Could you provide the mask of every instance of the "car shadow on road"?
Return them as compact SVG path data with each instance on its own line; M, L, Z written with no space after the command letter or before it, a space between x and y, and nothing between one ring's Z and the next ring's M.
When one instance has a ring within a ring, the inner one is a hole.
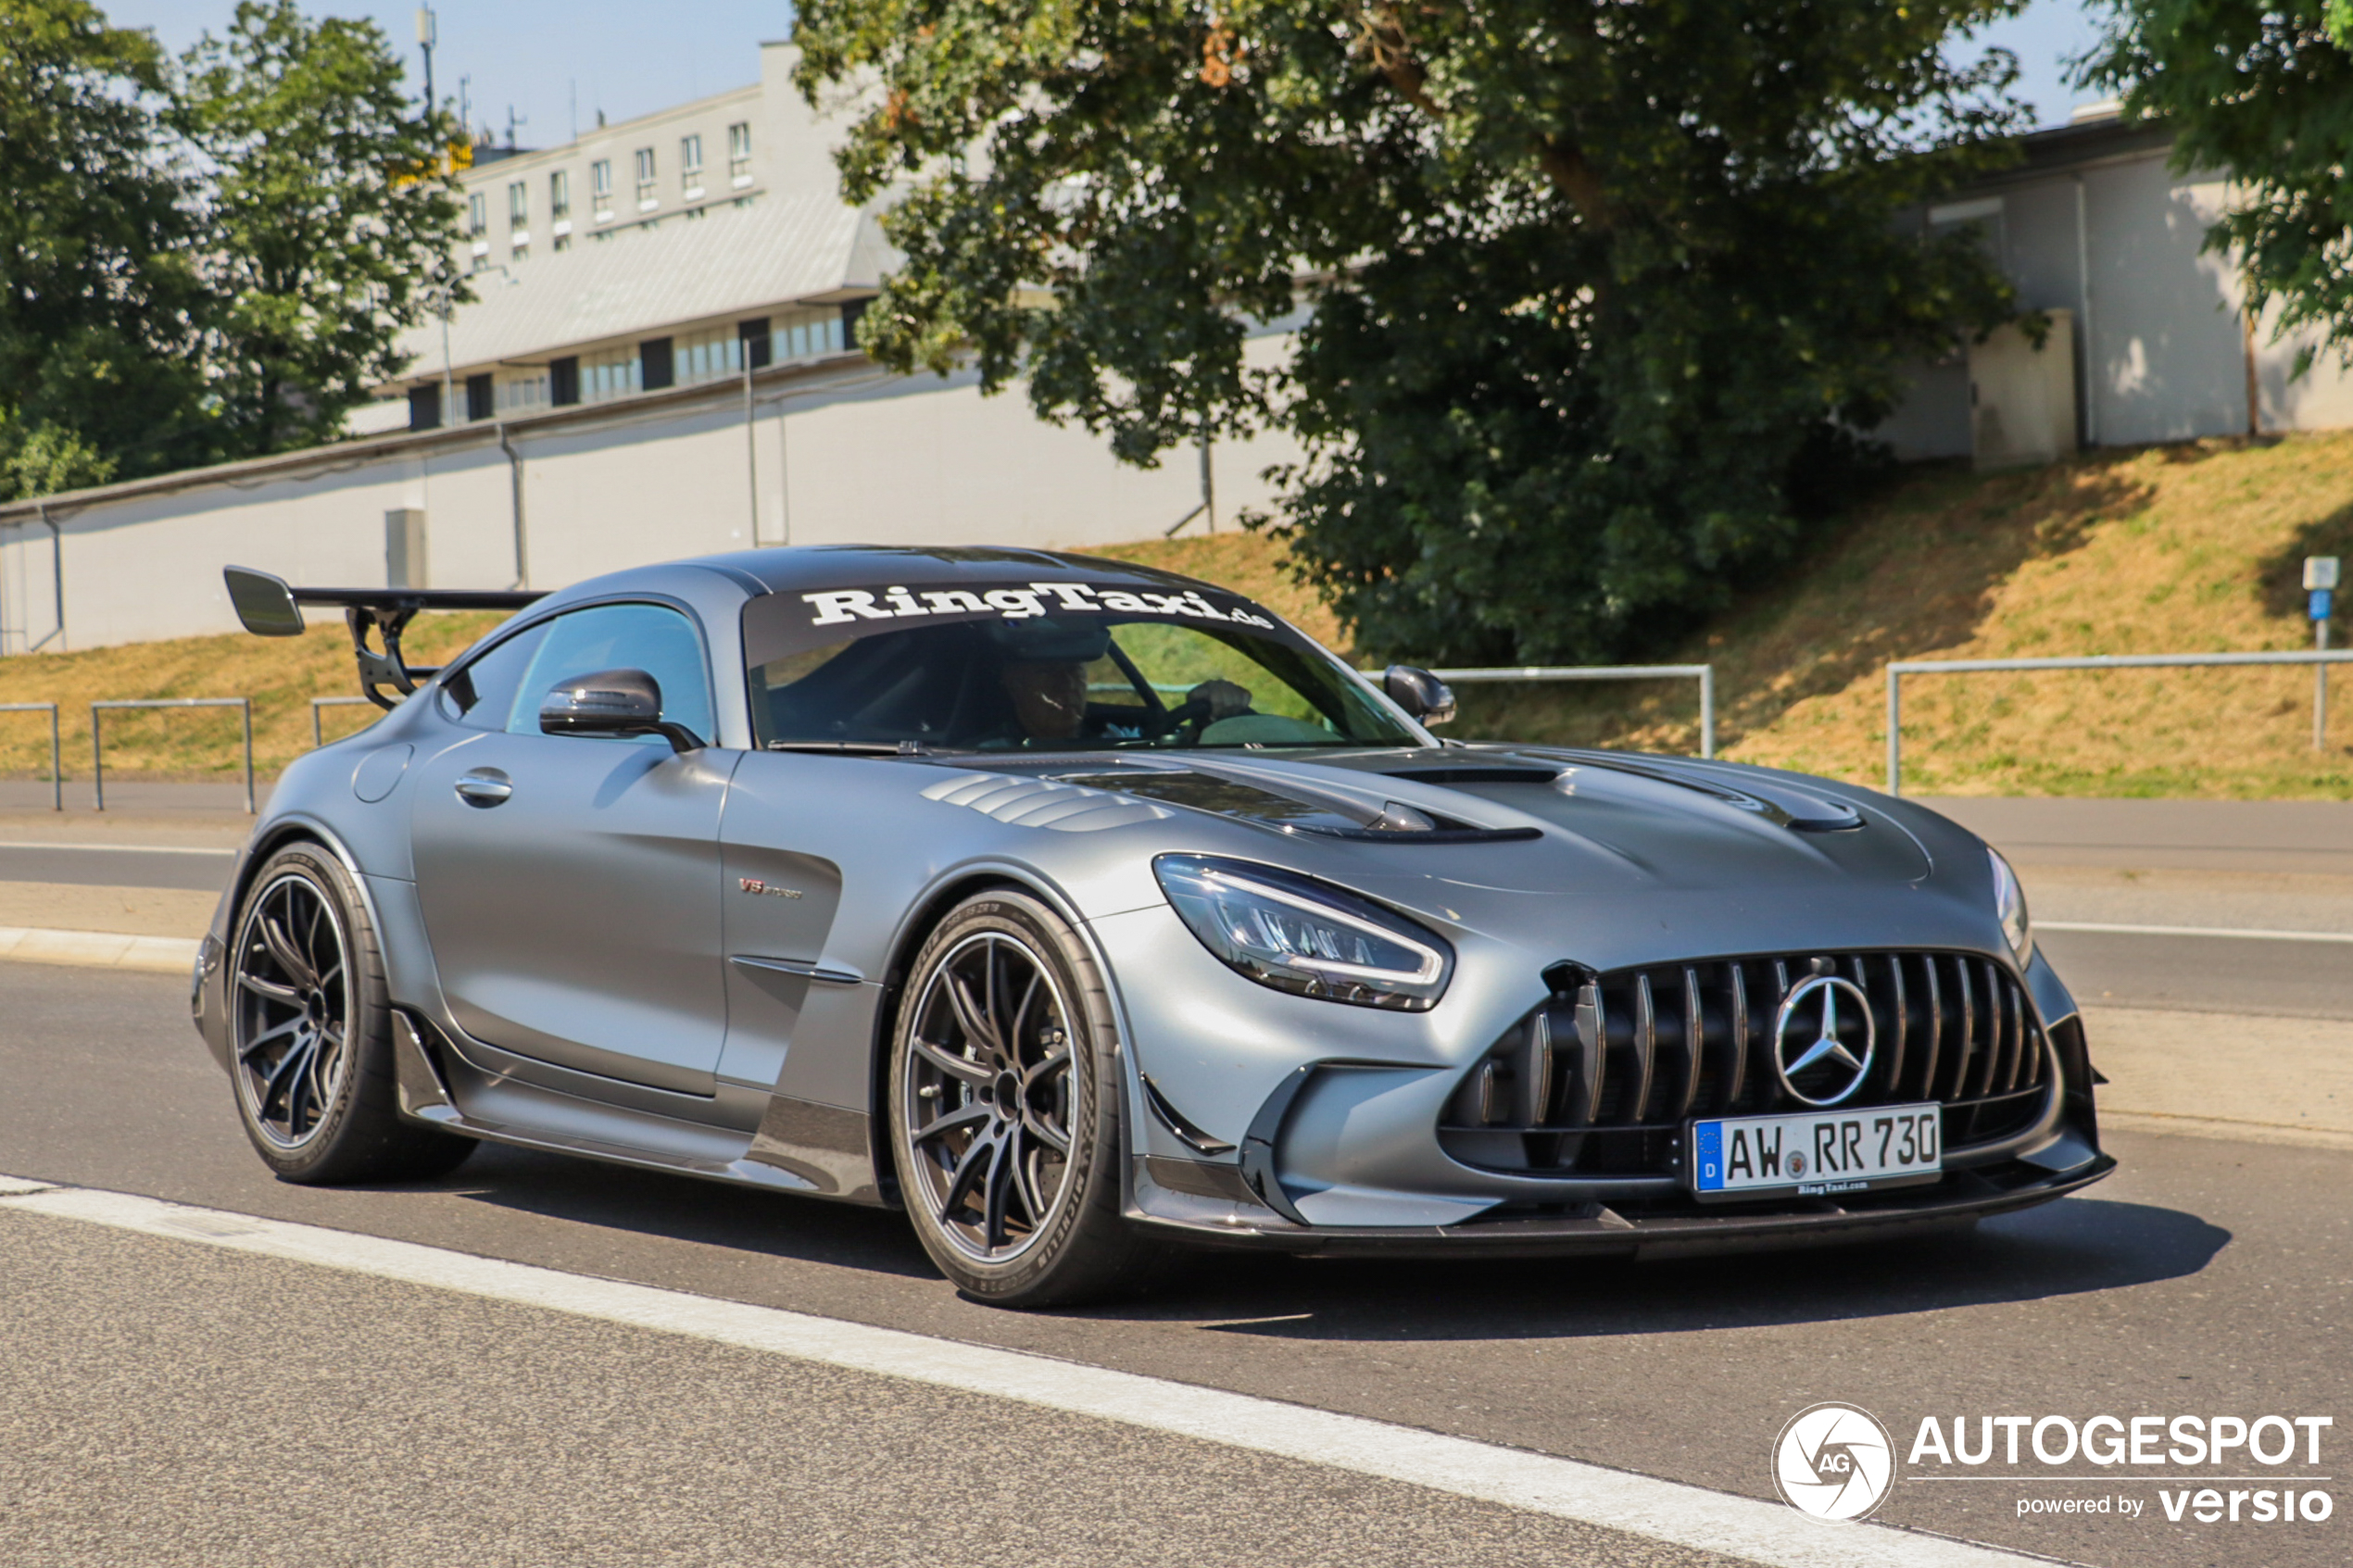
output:
M1596 1336L1780 1325L1892 1316L2126 1288L2198 1273L2233 1239L2230 1232L2185 1211L2141 1203L2075 1198L1986 1222L1972 1231L1904 1240L1709 1259L1453 1261L1437 1269L1425 1264L1246 1258L1214 1260L1171 1290L1098 1316L1198 1323L1211 1332L1303 1339L1416 1340Z
M777 1258L816 1262L906 1277L939 1278L901 1216L894 1212L485 1144L452 1177L435 1187L471 1201L520 1213Z

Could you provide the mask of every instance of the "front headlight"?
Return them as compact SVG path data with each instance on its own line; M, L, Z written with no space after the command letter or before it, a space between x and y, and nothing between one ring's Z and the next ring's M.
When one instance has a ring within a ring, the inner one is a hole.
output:
M2025 896L2019 878L2006 859L1989 847L1988 852L1993 872L1998 917L2005 935L2013 952L2022 966L2028 961L2033 950L2033 940Z
M1189 929L1222 961L1258 983L1302 996L1398 1010L1426 1010L1441 997L1451 973L1453 953L1443 939L1403 917L1362 897L1301 875L1250 862L1185 855L1164 855L1154 860L1154 872L1164 891Z

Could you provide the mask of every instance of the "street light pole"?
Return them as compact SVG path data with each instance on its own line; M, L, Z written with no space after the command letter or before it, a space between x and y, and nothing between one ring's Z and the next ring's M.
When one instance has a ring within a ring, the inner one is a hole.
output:
M433 52L437 40L437 19L430 6L421 6L416 16L417 35L423 59L424 107L429 123L435 108L433 75Z

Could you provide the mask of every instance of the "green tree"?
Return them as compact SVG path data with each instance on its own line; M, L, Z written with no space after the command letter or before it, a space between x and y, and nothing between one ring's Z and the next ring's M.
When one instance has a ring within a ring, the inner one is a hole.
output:
M1133 462L1208 433L1283 425L1306 443L1283 516L1293 555L1372 650L1444 660L1603 659L1674 635L1797 537L1805 482L1894 406L1905 362L2009 314L2009 294L1966 235L1931 244L1900 211L2007 157L2022 113L2004 94L2015 64L1999 52L1957 66L1944 53L1957 31L2017 9L2011 0L1670 0L1615 8L1552 0L802 0L796 27L803 93L849 104L855 123L840 160L850 198L893 197L887 228L906 260L861 324L861 342L887 365L941 369L969 358L992 391L1022 376L1041 416L1081 420ZM1248 337L1309 306L1288 364L1253 364Z
M148 34L108 27L99 10L81 0L0 0L0 497L27 495L201 460L210 446L191 322L200 291L187 252L195 229L184 204L185 178L158 123L166 67Z
M2120 94L2128 118L2163 121L2176 133L2171 159L2175 171L2219 168L2239 182L2233 207L2208 232L2206 249L2234 256L2243 271L2249 301L2259 310L2278 302L2277 332L2312 328L2353 363L2353 6L2334 0L2118 0L2103 44L2083 65L2082 81ZM2312 353L2299 355L2297 374L2309 367Z
M305 18L291 0L243 0L224 38L207 37L183 59L179 118L208 172L202 212L210 292L207 359L221 410L224 445L235 454L263 453L332 438L373 385L405 368L394 346L399 332L423 317L429 289L462 286L450 245L459 209L441 157L450 132L441 115L415 116L403 93L401 64L372 21Z

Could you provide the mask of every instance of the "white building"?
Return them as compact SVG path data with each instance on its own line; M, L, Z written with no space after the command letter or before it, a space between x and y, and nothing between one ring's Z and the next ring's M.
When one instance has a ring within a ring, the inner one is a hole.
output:
M1212 483L1219 513L1271 501L1261 470L1297 454L1280 438L1180 455L1149 472L1117 465L1096 437L1034 420L1020 391L984 400L971 375L891 377L857 353L849 329L892 260L876 222L837 199L828 133L789 83L790 49L769 44L759 84L598 130L566 146L484 160L464 175L469 216L459 243L478 299L408 334L412 370L392 384L370 433L322 448L0 506L0 652L77 647L233 629L219 568L231 561L277 571L298 583L547 587L627 565L760 544L856 541L1083 547L1156 536L1200 509ZM2013 331L1919 372L1912 400L1882 432L1905 456L2033 461L2073 448L2246 432L2353 423L2353 387L2328 363L2299 383L2286 375L2297 346L2246 335L2228 258L2202 254L2204 232L2229 194L2219 178L2170 175L2164 133L2126 130L2110 115L2028 138L2024 163L1927 211L1921 222L1975 225L2030 307L2053 312L2054 331L2039 352ZM1271 361L1287 340L1269 331L1252 348Z
M2353 423L2353 380L2329 357L2300 379L2291 377L2297 352L2318 340L2309 332L2274 343L2268 324L2245 320L2241 276L2230 257L2204 251L2206 232L2230 207L2230 182L2211 171L2171 172L2171 132L2124 125L2111 105L2079 109L2072 124L2026 136L2020 163L1928 209L1921 220L1937 227L1973 224L2029 308L2051 313L2055 329L2044 350L2064 361L2030 373L2020 361L2032 355L2015 332L1921 371L1908 404L1879 432L1906 458L1971 456L1994 462L2045 458L2076 446L2134 445L2201 437L2333 428ZM2070 393L2045 420L2010 420L2009 441L1985 427L2005 410L1994 388L2030 395L2052 383ZM2026 422L2038 424L2040 440L2016 440Z

